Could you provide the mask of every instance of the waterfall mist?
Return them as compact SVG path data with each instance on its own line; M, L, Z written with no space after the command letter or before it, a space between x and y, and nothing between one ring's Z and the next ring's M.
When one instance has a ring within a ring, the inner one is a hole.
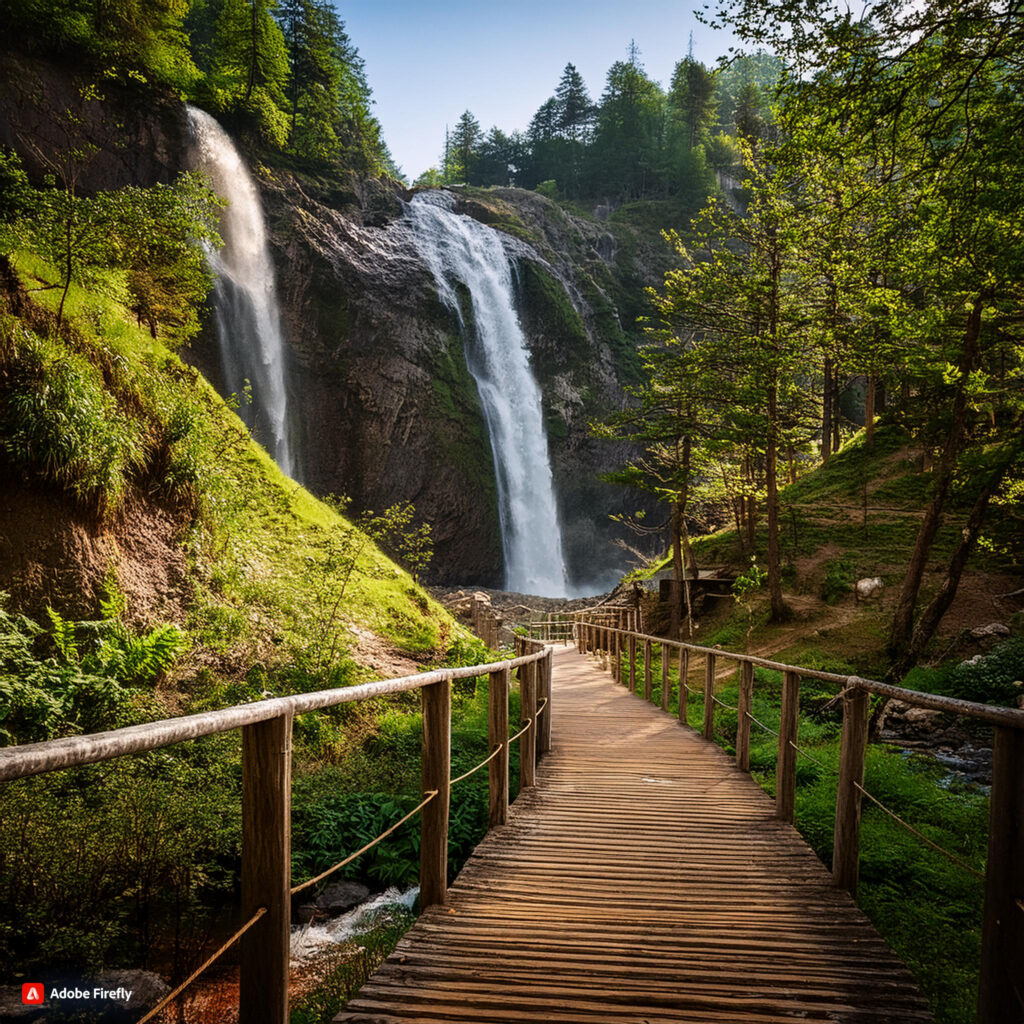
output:
M414 197L406 212L418 250L434 274L442 300L454 311L466 329L455 285L462 284L468 290L472 305L472 324L465 330L467 366L477 385L492 447L496 475L507 590L547 596L565 596L568 590L561 534L541 405L541 394L529 365L527 345L514 306L512 267L496 231L468 217L453 213L454 198L445 192L425 192Z
M254 437L265 446L285 475L294 475L287 426L287 400L284 376L284 351L274 273L260 199L255 183L229 136L212 116L191 106L187 108L194 139L197 166L209 176L217 194L228 201L219 228L225 244L220 251L207 253L216 278L214 297L217 330L225 387L241 399L238 412ZM246 380L251 388L251 404L244 399Z

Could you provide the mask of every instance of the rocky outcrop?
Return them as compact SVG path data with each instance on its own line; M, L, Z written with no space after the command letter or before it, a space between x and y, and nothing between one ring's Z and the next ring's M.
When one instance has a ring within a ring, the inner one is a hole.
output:
M349 180L342 185L279 172L264 172L260 181L274 253L284 330L289 346L290 427L300 479L316 493L347 493L357 509L381 509L397 501L413 501L419 516L432 525L435 551L431 580L493 586L502 583L502 555L492 454L475 384L467 371L459 323L439 299L432 273L420 260L401 215L406 194L380 181ZM569 217L544 197L517 189L460 195L460 210L500 229L519 270L520 311L541 388L568 564L573 580L602 583L620 571L619 549L609 543L618 527L607 517L634 508L636 499L600 481L597 475L620 464L625 452L591 438L587 424L622 403L623 360L636 353L605 290L613 276L599 250L615 251L607 231L594 222ZM190 357L215 381L220 373L211 336L193 346Z
M401 218L406 193L392 183L343 175L319 177L256 166L272 241L286 342L290 415L300 480L317 494L348 494L357 510L380 510L397 501L410 501L433 529L435 560L429 574L433 582L500 586L504 578L492 453L475 385L468 372L458 323L440 301L431 272L419 259ZM500 229L519 269L520 313L541 387L568 567L573 582L610 583L622 567L610 514L638 508L637 498L601 482L598 474L620 465L626 452L590 438L588 423L623 403L622 381L636 373L635 320L643 284L656 282L660 267L614 224L570 215L542 196L516 189L459 190L460 210ZM81 191L168 182L189 165L190 134L183 105L173 96L111 83L91 84L50 63L5 54L0 73L0 143L15 147L36 181L53 171L71 149L82 149L86 158L67 168ZM215 383L223 385L212 321L183 355Z
M141 86L132 88L73 74L49 62L14 53L0 52L0 145L17 151L31 177L37 181L50 174L74 176L77 189L86 192L132 185L145 186L171 181L185 166L188 130L184 107L175 97Z

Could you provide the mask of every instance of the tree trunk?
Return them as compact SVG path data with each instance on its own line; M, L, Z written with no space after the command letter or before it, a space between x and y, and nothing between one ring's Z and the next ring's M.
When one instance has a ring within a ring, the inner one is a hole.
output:
M767 522L767 569L772 623L785 620L787 611L782 595L781 580L781 567L779 537L779 515L777 473L777 390L773 383L768 392L768 434L766 450Z
M935 474L934 493L918 532L905 575L891 625L888 650L892 665L886 678L899 679L898 667L906 662L910 652L916 606L926 563L942 520L943 512L965 432L967 405L966 384L977 358L983 300L977 298L968 316L959 370L959 379L952 405L950 429Z
M945 579L939 591L927 605L917 620L908 649L899 665L893 664L893 676L901 678L916 665L936 630L942 618L954 600L963 571L981 530L990 499L1000 484L1012 461L1011 457L1000 463L990 474L976 498L956 549L950 561Z

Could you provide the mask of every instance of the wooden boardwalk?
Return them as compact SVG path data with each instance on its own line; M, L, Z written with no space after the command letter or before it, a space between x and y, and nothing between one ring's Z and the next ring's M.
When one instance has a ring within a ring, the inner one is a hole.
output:
M820 1022L913 1022L933 1019L905 968L793 828L776 819L774 804L724 752L618 685L572 649L555 648L553 746L538 770L538 785L515 800L509 824L494 831L479 845L448 892L448 904L427 910L336 1022L438 1022L527 1022L617 1024Z

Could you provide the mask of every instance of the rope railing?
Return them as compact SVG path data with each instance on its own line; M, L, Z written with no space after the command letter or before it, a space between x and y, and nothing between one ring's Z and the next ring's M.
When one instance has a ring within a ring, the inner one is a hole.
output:
M260 907L251 918L236 931L227 941L185 980L164 997L139 1020L138 1024L145 1024L154 1018L175 999L179 996L221 956L229 949L254 925L268 912L268 907Z
M292 896L313 886L354 861L392 834L400 827L418 813L434 799L438 796L438 790L431 790L425 794L425 798L414 808L385 831L352 854L309 880L291 887L290 892Z
M450 785L453 786L467 779L487 765L505 749L506 743L502 743L495 746L490 755L472 768L455 778L450 780Z
M520 790L533 785L535 760L550 749L551 720L549 702L553 648L535 640L524 640L515 658L483 664L441 669L377 682L275 698L112 730L0 749L0 782L95 763L236 730L241 730L243 913L253 915L213 955L138 1022L147 1024L233 945L242 939L239 989L242 1018L255 1013L268 1020L286 1021L289 974L288 923L291 897L317 884L360 857L418 814L422 816L420 851L420 898L422 908L445 902L447 890L449 787L490 764L489 828L506 822L509 802L508 764L497 757L517 736L496 743L488 758L452 781L450 774L451 681L489 675L489 733L497 721L505 724L496 733L506 733L511 672L519 669L524 708L540 736L521 751ZM358 850L308 880L289 888L292 729L295 716L341 704L419 690L423 709L423 799L415 808Z
M979 871L922 833L885 805L859 783L853 782L855 788L907 831L953 863L979 879L984 880L985 874Z
M878 681L777 662L767 658L657 637L582 615L577 618L577 645L581 654L609 655L614 678L636 692L638 648L643 647L644 699L653 700L651 650L660 644L662 659L661 707L670 710L666 692L672 681L664 660L679 652L677 712L681 723L686 723L687 696L700 697L704 708L701 735L714 741L716 706L737 712L736 761L742 770L749 772L751 724L778 738L774 794L777 818L795 824L797 761L802 757L836 779L836 794L832 870L834 885L854 892L859 877L861 806L865 798L928 847L985 884L978 1012L979 1024L997 1024L1020 1017L1019 992L1013 979L1019 976L1019 951L1024 948L1024 908L1017 866L1024 857L1024 735L1024 709L999 707L916 691ZM898 699L911 706L964 716L992 725L994 733L988 855L984 874L913 826L864 787L870 695ZM799 690L804 677L835 685L840 691L826 706L843 706L838 772L799 744ZM782 682L778 732L752 714L755 666L782 673ZM714 694L718 658L740 665L739 704L735 708ZM704 691L687 683L692 657L704 656Z

